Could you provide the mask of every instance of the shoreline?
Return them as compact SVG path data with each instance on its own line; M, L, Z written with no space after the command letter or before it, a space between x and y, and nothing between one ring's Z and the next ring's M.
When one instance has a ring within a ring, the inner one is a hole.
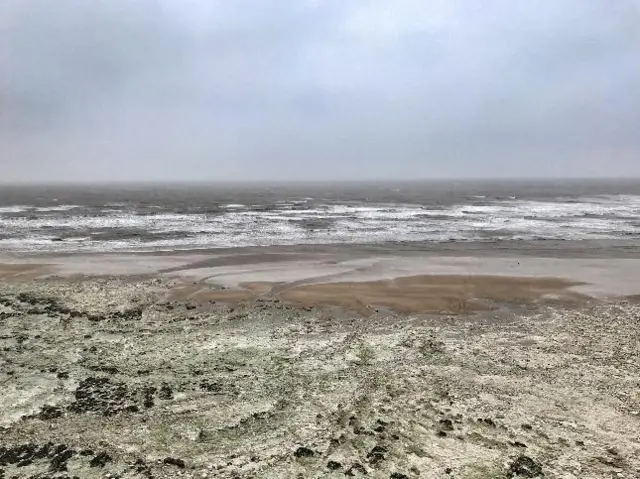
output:
M632 477L640 470L640 414L638 337L640 308L630 295L640 293L640 259L526 256L404 254L356 249L299 251L266 249L211 254L50 256L46 258L0 258L0 389L0 477L40 477L205 478L358 477L428 479L454 478L561 477L571 478Z

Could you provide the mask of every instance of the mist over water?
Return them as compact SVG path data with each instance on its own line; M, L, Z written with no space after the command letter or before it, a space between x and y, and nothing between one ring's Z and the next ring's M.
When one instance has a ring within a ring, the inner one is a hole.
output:
M488 181L318 184L296 183L272 185L258 184L91 185L75 186L0 186L0 250L27 252L88 251L140 251L298 244L372 244L424 242L561 240L640 239L640 181L577 181L493 182Z

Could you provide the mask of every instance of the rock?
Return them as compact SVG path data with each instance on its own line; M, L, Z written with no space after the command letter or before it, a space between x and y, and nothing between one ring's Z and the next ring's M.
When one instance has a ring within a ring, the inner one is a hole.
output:
M92 459L89 464L91 468L104 467L108 462L112 462L112 459L110 455L109 455L105 452L101 452Z
M380 445L376 445L367 455L369 462L373 467L385 459L385 454L389 451L385 447Z
M81 380L75 392L75 401L68 407L69 411L79 414L101 414L105 416L112 416L125 411L130 412L138 412L139 408L133 403L135 398L132 398L127 387L124 383L118 382L105 377L91 377Z
M342 468L342 464L336 461L329 461L327 464L327 468L332 471L337 470Z
M490 418L479 418L478 421L479 422L484 424L490 427L496 427L496 423Z
M50 420L55 419L60 417L64 414L61 409L55 406L49 405L44 405L41 411L35 416L39 419L44 420Z
M353 463L351 467L345 472L345 476L349 476L351 477L355 476L356 472L358 472L362 474L363 475L368 475L367 471L363 465L357 462Z
M176 466L177 467L183 469L187 466L186 465L184 461L180 459L169 457L168 457L163 460L164 464Z
M405 474L397 472L395 472L390 475L390 479L409 479L409 476Z
M60 445L57 449L51 460L50 465L50 470L54 472L60 472L67 471L67 461L76 453L72 449L67 449L65 445Z
M452 431L454 430L453 423L450 419L443 419L439 421L442 430L447 431Z
M294 452L294 456L299 458L306 457L311 457L315 454L314 451L306 447L302 446L301 446Z
M209 392L217 393L221 393L222 391L222 386L217 382L205 379L200 382L199 387L203 390Z
M154 406L154 404L153 397L156 391L156 387L146 387L143 391L144 401L143 399L143 404L145 408L150 408Z
M531 478L544 477L544 475L541 464L528 456L524 455L520 455L510 464L509 468L508 477L518 477Z
M173 399L173 392L171 388L167 383L163 383L160 389L159 395L160 399L166 400L170 400Z

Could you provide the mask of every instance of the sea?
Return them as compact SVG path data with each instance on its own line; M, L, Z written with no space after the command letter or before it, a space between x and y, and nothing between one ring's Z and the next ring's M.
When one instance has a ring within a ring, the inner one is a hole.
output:
M380 244L414 244L460 242L502 243L551 240L558 241L617 240L635 244L640 241L640 180L486 181L437 181L340 183L287 183L280 184L240 183L36 185L0 185L0 251L41 253L64 252L165 251L277 245Z

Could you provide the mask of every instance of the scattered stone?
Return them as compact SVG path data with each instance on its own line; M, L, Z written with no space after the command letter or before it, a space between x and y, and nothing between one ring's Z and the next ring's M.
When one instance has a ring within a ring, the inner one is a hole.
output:
M173 392L171 388L167 383L163 383L160 389L159 395L160 399L166 400L170 400L173 399Z
M367 455L369 462L372 466L374 466L386 459L385 454L389 451L385 447L380 445L376 445Z
M93 458L89 463L90 467L94 468L101 467L99 468L105 467L107 463L112 462L112 457L108 454L105 452L101 452Z
M150 467L142 460L141 459L137 459L133 465L132 468L137 474L145 477L148 479L152 479L153 477L152 471Z
M150 408L154 406L154 404L153 397L156 391L156 387L146 387L143 391L144 401L143 399L143 404L145 408Z
M59 445L50 461L50 470L54 472L62 472L67 471L67 461L75 455L75 451L69 449L64 445Z
M163 460L164 464L176 466L177 467L183 469L187 466L186 465L184 461L180 459L169 457L168 457Z
M478 418L478 422L479 422L491 427L497 427L496 423L490 418Z
M68 407L69 411L80 414L101 414L105 416L112 416L124 411L132 412L136 412L140 409L134 404L130 403L134 401L130 396L127 386L123 383L117 382L105 377L88 377L80 382L74 394L76 400Z
M520 455L510 464L509 468L508 477L518 477L531 478L544 477L543 470L541 464L528 456L524 455Z
M209 392L218 393L222 392L222 387L219 383L205 379L201 381L199 385L202 390Z
M315 454L314 451L306 447L302 446L301 446L294 452L294 456L299 458L304 457L311 457Z
M440 425L442 430L447 431L453 431L454 429L453 422L449 419L441 419L439 422Z
M50 405L44 405L39 413L35 417L39 419L44 421L51 420L61 417L63 413L62 409L58 407Z
M345 476L349 476L351 477L355 476L356 472L358 472L364 475L368 475L367 471L363 465L357 462L352 464L350 468L345 472Z

